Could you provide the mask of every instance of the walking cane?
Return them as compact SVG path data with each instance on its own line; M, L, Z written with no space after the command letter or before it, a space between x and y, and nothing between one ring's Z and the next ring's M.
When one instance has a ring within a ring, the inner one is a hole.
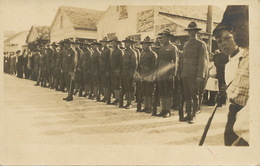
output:
M215 113L218 107L218 105L217 103L212 114L208 120L208 121L204 130L203 134L199 143L199 146L202 146L204 142L208 131L210 126Z
M204 130L203 134L199 143L199 146L202 146L204 142L208 131L211 124L213 118L216 111L219 106L218 107L218 102L215 106L214 110L212 114L208 120L208 121ZM231 81L226 88L227 91L227 88L231 85L232 81Z

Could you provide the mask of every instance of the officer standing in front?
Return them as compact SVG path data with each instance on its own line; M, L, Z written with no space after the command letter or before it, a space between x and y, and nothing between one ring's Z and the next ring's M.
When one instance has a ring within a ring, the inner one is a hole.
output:
M75 75L77 64L78 59L77 54L77 53L73 47L72 49L72 44L74 43L73 39L67 39L69 40L65 40L65 44L68 49L67 50L67 61L68 73L67 77L68 81L67 80L68 86L68 95L65 99L64 97L63 100L70 101L74 100L73 99L74 82Z
M191 124L195 122L196 114L199 104L199 88L203 84L204 84L207 74L208 58L208 53L206 43L201 40L198 39L198 33L201 29L196 26L198 25L194 22L191 22L185 30L188 31L189 36L189 40L184 44L182 62L182 66L181 77L183 85L184 95L185 100L186 104L186 108L187 116L179 120L182 121L187 121Z

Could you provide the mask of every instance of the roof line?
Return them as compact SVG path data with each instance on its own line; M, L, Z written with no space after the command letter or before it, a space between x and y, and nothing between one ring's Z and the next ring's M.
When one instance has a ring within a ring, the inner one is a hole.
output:
M26 31L22 31L17 33L5 40L4 41L4 42L8 42L21 34L29 30L24 30Z
M161 12L159 12L159 14L168 16L172 16L176 17L181 18L191 19L199 21L208 22L206 20L195 18L184 16L173 14ZM217 22L212 22L215 24L220 24Z
M80 27L74 27L75 30L86 30L93 31L97 31L97 29L84 28Z

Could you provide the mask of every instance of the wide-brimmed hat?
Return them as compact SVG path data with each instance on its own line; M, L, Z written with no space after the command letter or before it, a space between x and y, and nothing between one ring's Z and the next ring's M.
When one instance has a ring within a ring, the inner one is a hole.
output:
M140 42L140 44L147 43L151 43L149 44L154 43L150 38L148 35L147 37L145 37L143 41Z
M80 40L76 39L75 42L75 44L82 44L82 42Z
M100 45L102 44L96 41L98 40L94 40L91 44L92 45Z
M109 42L108 38L106 37L103 38L103 39L98 42Z
M135 42L133 38L128 36L129 37L124 38L126 39L122 41L124 42L130 42L134 43Z
M65 38L64 43L70 43L74 44L75 42L73 38L68 38L70 39L66 39Z
M17 52L16 50L16 53L20 53L21 51L22 50L18 50Z
M60 45L56 42L54 42L50 45L54 46L58 46Z
M194 30L199 31L203 29L199 28L198 29L196 22L192 21L193 22L190 22L187 29L183 29L186 31Z
M109 41L112 42L117 42L119 45L121 42L121 40L120 42L116 36L112 38L113 39Z
M175 35L171 34L171 32L169 28L166 29L162 32L157 35L163 36L164 35L172 36L173 37Z

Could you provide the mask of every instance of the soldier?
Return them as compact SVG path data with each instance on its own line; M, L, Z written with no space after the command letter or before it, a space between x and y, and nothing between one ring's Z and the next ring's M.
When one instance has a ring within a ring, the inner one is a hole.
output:
M162 105L162 111L160 112L158 116L161 116L165 118L172 116L170 111L172 104L173 91L174 85L174 81L176 74L176 70L178 62L178 51L177 47L170 42L170 40L174 35L171 34L169 29L167 29L160 33L158 34L162 36L162 43L163 43L158 52L158 63L157 76L159 95L161 99Z
M100 100L98 97L99 94L97 93L101 93L99 91L99 63L101 54L99 50L100 45L101 44L96 41L95 41L90 45L92 45L93 53L92 52L91 65L91 83L93 90L93 96L90 98L93 100L97 99L97 101Z
M189 40L184 44L183 52L182 65L181 77L183 85L185 102L186 102L186 108L187 116L180 120L181 121L187 121L191 124L195 122L196 114L199 104L199 88L205 81L207 75L208 55L206 43L201 40L198 39L197 35L198 33L201 29L196 26L198 25L194 22L192 22L188 25L188 29L184 29L188 32L189 36Z
M100 66L99 66L101 86L103 89L104 97L101 101L103 102L107 102L107 104L110 104L110 99L111 95L110 88L110 75L109 70L110 64L111 50L108 46L109 41L108 41L107 37L104 37L103 40L100 40L101 45L102 43L103 49L101 52L100 61Z
M20 50L19 49L16 53L18 58L17 65L17 77L19 78L23 78L23 66L24 60L23 55L22 55Z
M137 57L136 53L131 47L132 43L134 43L134 41L132 38L128 37L127 36L125 40L122 41L125 43L126 50L125 48L124 54L122 58L122 76L121 74L123 85L123 89L124 89L127 101L127 104L123 107L127 109L133 108L132 107L132 102L134 91L134 75L136 71L137 67Z
M87 97L91 92L91 65L92 51L90 47L92 46L87 42L85 42L87 41L83 42L83 50L82 63L82 67L83 83L83 88L85 92L84 97Z
M79 91L79 96L81 97L83 96L82 93L83 88L82 85L83 87L82 82L82 60L83 52L81 48L80 47L81 42L78 40L76 40L75 45L75 49L77 53L78 57L78 61L75 75L75 90L74 95L76 95Z
M52 74L51 65L52 59L53 49L49 46L51 46L48 42L47 47L47 48L46 64L48 65L46 65L47 71L47 77L46 75L48 82L48 87L51 88L52 84Z
M57 85L58 87L58 74L56 68L56 63L59 52L58 51L58 47L59 45L55 42L52 43L53 51L51 58L51 70L52 80L52 84L50 85L53 85L49 88L54 89Z
M135 88L135 93L137 105L137 110L135 111L139 112L141 110L142 94L141 81L139 76L140 66L140 62L141 52L140 54L141 49L136 48L135 45L136 44L138 43L135 41L133 42L131 46L134 51L136 52L137 58L137 67L136 72L134 76ZM132 40L134 40L133 37Z
M42 77L41 81L41 85L42 87L46 87L47 85L46 86L47 82L47 77L46 79L47 75L47 67L46 69L47 63L47 53L46 51L47 47L48 46L44 45L41 50L42 59L41 62L41 79Z
M151 46L153 42L151 40L149 36L148 36L141 42L143 50L140 57L140 74L141 78L142 92L144 100L144 109L140 110L140 112L152 113L152 98L154 91L154 85L155 75L157 64L157 55L153 50L152 52Z
M112 103L113 105L117 105L119 104L120 96L120 74L121 64L123 53L119 46L121 42L122 41L119 41L117 37L115 37L111 40L112 46L112 53L110 63L111 82L111 88L115 95L115 99Z
M57 49L57 57L55 67L55 76L54 87L56 91L61 91L61 74L63 62L63 57L61 49L61 43L57 43L59 44L59 47Z
M37 81L35 85L35 86L39 86L40 76L41 69L40 71L40 69L41 65L40 67L41 63L41 58L40 49L38 48L36 48L34 56L34 71L33 71L35 75L36 81Z
M67 39L69 40L65 40L66 45L67 49L66 55L67 57L67 66L68 70L66 78L69 80L67 80L68 86L68 95L65 99L64 97L63 100L70 101L74 100L73 99L73 95L74 85L75 87L74 82L75 74L77 65L78 57L77 58L77 53L72 46L72 45L74 42L74 40L72 39Z
M67 42L66 39L64 40L59 44L61 44L61 48L62 62L61 78L61 91L64 92L68 91L69 87L68 89L69 85L68 84L70 83L66 82L70 79L68 78L67 77L69 72L68 63L67 49L68 49L66 42ZM66 87L66 91L65 89Z

